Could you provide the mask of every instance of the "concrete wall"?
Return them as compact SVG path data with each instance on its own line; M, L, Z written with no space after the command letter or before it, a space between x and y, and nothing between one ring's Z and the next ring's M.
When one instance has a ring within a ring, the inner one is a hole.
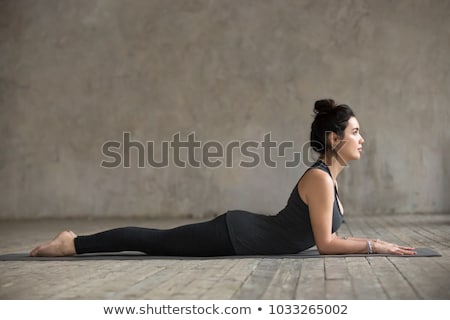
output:
M340 191L347 215L394 213L448 212L450 208L450 132L447 128L450 118L450 18L450 1L439 0L359 1L314 0L230 1L209 0L189 1L74 1L11 1L0 1L0 218L135 216L149 217L210 216L231 209L244 209L268 214L278 212L285 204L292 189L305 167L286 168L284 163L308 141L313 102L319 98L332 97L353 107L359 119L366 144L363 159L350 165L340 177ZM184 141L191 132L202 145L213 139L225 145L234 140L261 142L269 131L274 142L293 141L297 151L290 149L285 157L272 156L278 166L271 168L263 163L251 169L239 167L239 162L252 160L234 151L233 167L201 168L177 168L172 162L168 168L138 167L137 148L132 149L130 168L101 168L102 160L112 160L102 154L102 145L109 140L122 141L124 131L135 141L155 141L157 147L178 133Z

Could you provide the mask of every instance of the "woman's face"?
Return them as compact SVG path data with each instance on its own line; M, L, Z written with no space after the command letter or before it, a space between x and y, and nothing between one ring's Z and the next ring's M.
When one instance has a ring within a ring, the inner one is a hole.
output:
M362 147L364 140L360 133L359 122L355 117L351 117L348 122L348 124L344 132L344 137L341 139L337 138L336 155L338 160L342 160L346 163L352 160L359 160L362 152Z

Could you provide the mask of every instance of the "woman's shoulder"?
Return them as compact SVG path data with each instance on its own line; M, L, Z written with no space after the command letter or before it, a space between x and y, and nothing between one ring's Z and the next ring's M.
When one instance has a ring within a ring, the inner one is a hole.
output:
M320 185L329 186L333 187L333 181L328 172L327 172L320 168L316 167L312 167L307 170L299 180L298 185L304 184L305 185L312 185L310 184L317 185L315 184Z
M303 202L308 203L308 198L309 194L324 194L330 191L333 192L334 184L332 179L328 173L320 168L316 167L310 167L304 174L299 181L297 185L297 190L299 195Z

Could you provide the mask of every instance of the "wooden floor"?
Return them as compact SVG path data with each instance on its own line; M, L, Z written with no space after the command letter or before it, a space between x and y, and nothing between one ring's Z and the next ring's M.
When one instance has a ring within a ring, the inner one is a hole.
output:
M171 259L71 261L0 261L0 299L221 299L371 299L450 299L450 214L428 215L348 217L340 231L340 235L366 236L419 247L429 247L440 252L443 257L366 257L287 259L256 258L234 259L199 259L183 260ZM37 244L54 236L61 229L71 229L80 235L118 226L133 225L158 227L162 228L182 224L188 220L167 221L107 220L42 220L38 221L0 221L0 254L27 252Z

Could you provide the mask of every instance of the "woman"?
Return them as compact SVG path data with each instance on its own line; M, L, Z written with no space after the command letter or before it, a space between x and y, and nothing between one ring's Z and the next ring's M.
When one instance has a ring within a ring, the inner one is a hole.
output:
M305 172L295 185L291 193L286 206L277 215L267 216L240 210L229 211L209 221L181 226L167 230L132 227L118 228L86 236L78 236L71 231L63 231L52 240L31 251L30 256L67 256L85 253L115 252L124 251L139 251L158 256L214 256L272 254L288 254L297 253L316 245L321 254L384 253L403 255L415 255L414 249L382 241L363 238L340 237L335 234L342 222L343 208L338 196L337 178L348 162L360 158L364 141L360 133L359 123L350 107L346 105L337 105L330 99L316 101L314 108L315 118L311 127L311 147L320 155L318 161Z

